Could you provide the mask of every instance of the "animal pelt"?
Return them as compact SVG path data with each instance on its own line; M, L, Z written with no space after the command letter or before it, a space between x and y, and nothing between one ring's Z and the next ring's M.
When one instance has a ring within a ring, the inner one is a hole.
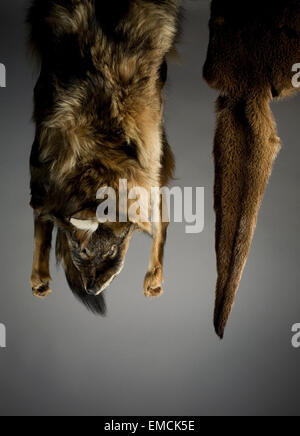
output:
M120 249L113 265L102 262L102 271L108 283L121 269L132 232L127 226L106 229L100 228L92 235L72 226L72 217L80 220L95 219L96 203L96 193L101 187L108 186L118 191L119 179L128 179L128 190L135 186L142 187L150 191L151 187L166 185L173 174L174 160L163 128L163 100L162 91L167 75L167 55L173 50L178 30L179 0L34 0L29 13L31 47L41 61L41 72L35 89L34 104L34 119L36 126L36 134L31 155L31 204L35 212L38 238L45 238L48 243L36 241L36 250L32 280L35 295L42 296L48 294L50 277L47 267L44 275L39 273L41 263L48 264L39 251L39 246L49 247L49 231L43 223L50 222L58 226L57 256L64 266L69 283L74 292L86 303L85 291L96 292L100 289L94 274L99 274L99 266L86 259L87 251L104 249L109 252L109 245L116 244Z
M215 206L217 218L216 229L216 244L218 277L215 314L215 326L217 334L222 337L231 311L250 249L260 206L272 169L273 163L280 148L280 144L270 106L271 100L289 95L295 91L292 84L293 65L300 62L300 2L296 0L267 1L251 0L244 1L232 0L213 0L211 6L210 39L207 58L204 70L204 76L210 86L222 92L217 104L218 119L214 147L216 177L215 188Z

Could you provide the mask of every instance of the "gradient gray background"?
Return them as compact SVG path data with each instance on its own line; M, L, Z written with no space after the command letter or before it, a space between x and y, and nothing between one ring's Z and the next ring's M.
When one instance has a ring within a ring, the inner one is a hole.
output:
M185 235L184 225L171 224L166 254L165 295L156 301L148 301L143 297L142 286L150 251L151 241L142 235L135 235L124 272L113 284L107 294L108 314L106 319L93 317L73 297L67 287L62 271L56 272L54 262L52 266L54 292L45 302L32 298L29 280L31 270L33 226L29 200L29 181L28 160L34 132L30 119L32 110L32 91L37 74L25 51L24 0L13 0L0 5L0 61L7 66L7 89L0 89L1 184L1 269L0 322L6 323L8 348L0 351L0 415L9 415L298 415L300 400L300 351L291 347L291 326L300 320L299 259L299 171L300 99L296 98L277 104L274 109L283 143L283 149L277 162L261 213L253 247L224 343L219 341L213 331L212 316L216 275L214 245L213 174L212 147L215 123L214 104L217 95L203 82L201 74L208 40L209 1L185 1L186 15L180 48L181 63L171 65L166 116L169 138L177 157L177 183L183 186L204 186L206 190L206 230L200 235Z

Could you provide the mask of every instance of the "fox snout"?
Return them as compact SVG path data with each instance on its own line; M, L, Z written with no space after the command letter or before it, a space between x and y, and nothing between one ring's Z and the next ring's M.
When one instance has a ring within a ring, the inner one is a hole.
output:
M86 290L87 294L91 296L95 296L99 295L102 291L103 290L98 288L100 287L96 284L92 284L88 285Z

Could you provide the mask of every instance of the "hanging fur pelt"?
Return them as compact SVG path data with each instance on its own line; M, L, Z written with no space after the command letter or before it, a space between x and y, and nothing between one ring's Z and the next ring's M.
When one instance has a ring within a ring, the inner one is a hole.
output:
M209 85L221 92L217 105L217 124L214 150L216 178L215 182L216 242L218 278L216 295L215 326L217 334L222 338L235 298L250 249L261 203L272 169L274 161L280 148L280 144L270 106L271 100L289 95L295 91L293 84L294 65L300 62L300 0L283 0L275 2L261 1L213 0L211 9L210 40L207 59L204 69L204 76Z
M96 213L99 203L97 194L101 188L113 188L117 199L124 194L119 188L121 179L126 181L129 190L142 187L150 196L152 187L165 187L173 176L174 159L165 133L163 115L163 90L167 77L167 58L174 49L179 27L179 0L33 0L28 16L30 26L31 46L40 60L40 75L34 92L34 117L36 132L31 155L31 205L34 210L35 230L34 258L31 280L32 293L41 299L51 293L49 263L51 243L54 226L58 228L56 248L57 258L64 268L67 280L74 294L94 313L104 313L102 293L121 272L134 230L143 230L153 237L150 261L144 283L144 295L150 298L162 295L163 269L163 255L168 225L159 218L152 226L148 219L145 223L126 214L122 220L116 219L124 212L118 208L114 222L101 222ZM152 205L147 199L145 206L150 215Z

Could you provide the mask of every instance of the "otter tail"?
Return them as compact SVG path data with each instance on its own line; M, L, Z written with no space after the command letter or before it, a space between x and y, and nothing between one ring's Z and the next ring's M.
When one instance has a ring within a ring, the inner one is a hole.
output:
M216 331L220 338L223 338L226 325L229 318L250 249L257 221L258 214L265 190L272 170L273 164L280 147L280 141L277 135L276 127L270 107L270 94L263 96L252 96L237 100L231 97L220 97L217 104L218 120L214 148L216 179L215 184L216 242L218 278L216 294L216 301L214 322Z

